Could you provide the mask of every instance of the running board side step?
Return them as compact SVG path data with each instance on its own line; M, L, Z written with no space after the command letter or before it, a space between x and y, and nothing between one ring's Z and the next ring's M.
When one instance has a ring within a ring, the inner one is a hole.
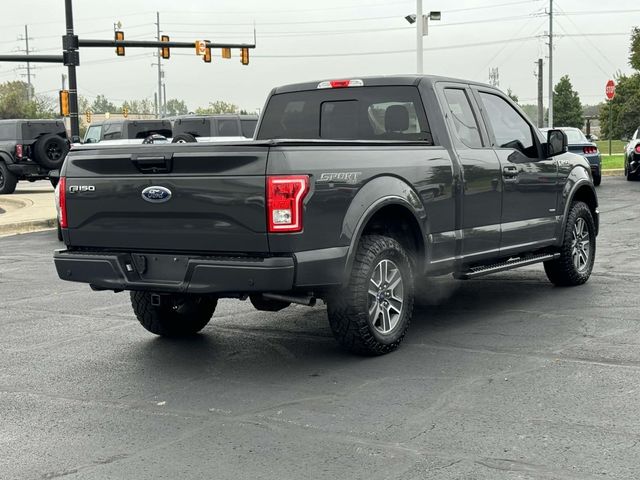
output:
M556 259L560 257L560 253L554 253L552 254L540 254L523 257L513 258L507 261L499 263L472 267L469 270L455 273L454 278L465 280L489 274L500 272L547 261Z

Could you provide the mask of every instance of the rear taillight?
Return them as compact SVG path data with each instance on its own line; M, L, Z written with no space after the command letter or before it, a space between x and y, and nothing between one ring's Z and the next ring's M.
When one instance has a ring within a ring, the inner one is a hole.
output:
M295 175L291 176L271 176L267 177L267 202L268 230L271 233L282 232L300 232L303 228L303 202L305 197L309 190L309 176L303 175Z
M597 147L593 146L585 146L583 149L584 154L594 154L598 152L598 151Z
M66 202L66 177L60 177L57 187L59 214L60 228L68 228L68 224Z
M639 154L640 154L640 144L635 147L635 152Z
M17 160L21 160L23 157L23 145L21 144L17 144L15 148L15 156Z

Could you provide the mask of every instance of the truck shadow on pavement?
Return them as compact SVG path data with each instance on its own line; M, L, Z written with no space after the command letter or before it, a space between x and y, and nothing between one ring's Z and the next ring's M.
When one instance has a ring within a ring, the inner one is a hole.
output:
M505 273L490 280L485 279L463 282L447 279L428 284L421 288L413 320L404 343L396 353L381 357L361 357L344 352L334 340L327 324L325 307L308 308L304 307L291 308L276 314L253 312L233 318L226 317L218 323L215 316L209 326L198 335L177 339L153 338L132 344L125 354L131 362L140 367L139 373L146 376L152 370L158 382L169 382L178 377L213 376L230 379L239 376L258 381L268 379L280 381L282 374L309 375L341 366L373 363L402 361L417 345L463 344L470 333L482 329L489 335L505 335L510 331L514 336L523 325L523 318L514 318L512 312L524 312L531 321L526 333L535 332L539 309L544 305L552 305L563 300L566 290L552 287L538 272Z

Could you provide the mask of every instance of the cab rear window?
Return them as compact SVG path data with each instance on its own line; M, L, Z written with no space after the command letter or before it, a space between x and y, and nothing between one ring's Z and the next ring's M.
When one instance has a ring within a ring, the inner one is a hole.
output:
M431 137L426 116L417 88L413 86L386 86L382 87L358 87L295 92L275 95L270 98L256 139L299 139L420 141L431 142Z

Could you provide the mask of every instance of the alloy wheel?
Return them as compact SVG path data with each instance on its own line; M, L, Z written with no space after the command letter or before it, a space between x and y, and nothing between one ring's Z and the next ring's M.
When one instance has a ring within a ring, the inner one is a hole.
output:
M576 221L573 228L572 237L571 253L574 265L577 271L581 273L588 269L591 253L590 236L589 229L585 220L580 216Z
M390 334L398 324L403 312L404 296L404 284L401 271L393 261L385 259L380 261L372 271L369 283L368 296L368 311L371 324L380 334Z

